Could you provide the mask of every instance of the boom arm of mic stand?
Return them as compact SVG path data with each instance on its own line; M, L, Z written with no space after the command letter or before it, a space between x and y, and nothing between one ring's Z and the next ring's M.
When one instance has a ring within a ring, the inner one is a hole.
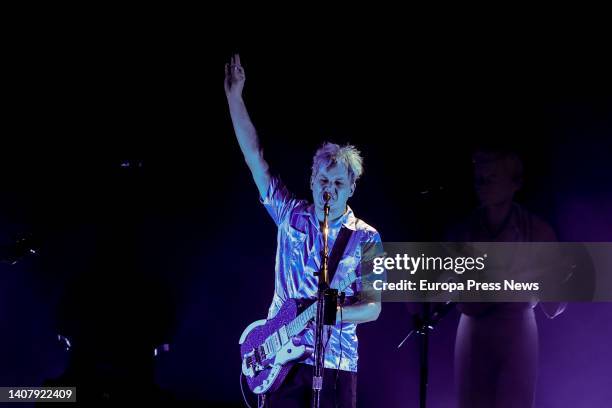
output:
M448 301L436 307L428 318L422 319L416 315L413 327L410 331L406 337L401 341L397 347L399 349L415 332L422 335L428 330L433 330L435 327L442 319L445 316L454 308L456 304L455 302Z

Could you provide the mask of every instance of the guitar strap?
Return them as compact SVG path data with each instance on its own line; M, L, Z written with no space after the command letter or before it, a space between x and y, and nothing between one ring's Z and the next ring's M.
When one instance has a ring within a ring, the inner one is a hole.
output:
M328 267L330 272L329 282L332 282L341 259L344 254L347 245L354 231L348 228L341 226L340 230L332 248L328 263Z

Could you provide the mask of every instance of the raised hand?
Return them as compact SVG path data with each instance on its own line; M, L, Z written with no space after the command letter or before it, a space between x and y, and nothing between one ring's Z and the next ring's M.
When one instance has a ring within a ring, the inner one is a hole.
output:
M231 58L229 64L225 63L225 78L224 85L226 96L228 100L232 98L239 98L242 96L242 92L246 78L244 70L240 62L240 57L238 54L234 54Z

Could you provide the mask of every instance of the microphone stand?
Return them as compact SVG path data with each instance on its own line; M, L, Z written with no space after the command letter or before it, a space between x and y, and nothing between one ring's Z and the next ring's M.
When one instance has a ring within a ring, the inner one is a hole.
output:
M420 408L426 408L428 383L429 365L428 353L429 345L429 332L433 330L443 317L447 315L455 306L455 302L448 301L444 303L437 305L432 309L430 303L423 303L423 316L419 317L415 316L414 321L414 327L402 341L398 346L399 349L411 335L415 332L420 335L420 346L419 405Z
M329 206L330 194L326 192L323 196L325 201L324 208L324 216L322 232L323 236L322 265L321 269L318 274L318 283L317 308L315 322L315 363L313 373L312 392L312 408L319 408L320 404L320 396L323 384L324 362L323 325L335 325L337 302L338 291L334 289L329 289L329 273L328 266L329 256L328 237L329 229L328 220L330 208Z
M425 326L420 332L421 336L420 349L420 384L419 388L420 402L420 408L426 408L426 404L428 383L429 361L428 357L429 341L429 327L433 327L428 325L423 325ZM423 319L426 323L430 318L430 304L425 302L423 310Z

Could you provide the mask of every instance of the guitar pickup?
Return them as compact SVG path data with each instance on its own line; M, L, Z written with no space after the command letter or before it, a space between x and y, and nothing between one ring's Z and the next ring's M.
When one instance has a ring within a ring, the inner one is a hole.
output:
M278 332L280 337L280 341L281 345L285 344L289 341L289 337L287 332L287 328L286 326L282 326L279 330Z

